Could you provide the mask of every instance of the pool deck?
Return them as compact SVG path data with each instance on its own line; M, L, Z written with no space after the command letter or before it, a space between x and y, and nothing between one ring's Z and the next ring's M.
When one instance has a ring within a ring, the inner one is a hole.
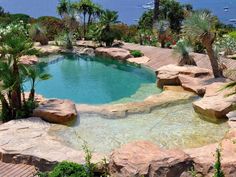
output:
M18 164L4 163L0 161L0 177L39 177L36 175L37 171L36 168L33 166L28 165L24 164Z
M178 60L178 55L176 54L174 54L173 49L159 48L160 47L146 46L137 44L129 43L123 43L125 44L121 47L128 50L138 50L143 51L141 52L151 60L144 64L145 65L149 67L155 71L159 68L165 65L172 64L177 64ZM207 55L205 54L196 53L192 53L192 55L194 59L197 64L197 66L202 68L211 69L211 66L210 61ZM229 59L225 58L221 58L221 62L225 65L228 71L236 69L236 60ZM235 78L236 78L236 76L232 77Z

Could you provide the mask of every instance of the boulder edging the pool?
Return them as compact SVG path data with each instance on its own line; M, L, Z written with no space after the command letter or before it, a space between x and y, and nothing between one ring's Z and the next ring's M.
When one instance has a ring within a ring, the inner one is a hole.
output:
M138 142L129 143L114 151L112 153L110 157L109 169L111 176L122 177L139 176L143 176L174 177L181 176L182 172L183 173L192 167L192 161L190 157L182 151L178 150L165 150L161 149L157 146L147 141L136 141Z
M69 122L75 120L73 119L77 118L77 112L75 104L72 101L68 100L53 99L49 99L40 104L39 107L34 110L33 115L33 116L38 117L40 117L45 120L52 123L65 124Z
M122 60L126 60L130 58L132 58L132 56L128 50L120 48L114 48L116 47L110 48L100 47L95 49L95 54L98 55L104 56L107 57L111 57L115 59Z

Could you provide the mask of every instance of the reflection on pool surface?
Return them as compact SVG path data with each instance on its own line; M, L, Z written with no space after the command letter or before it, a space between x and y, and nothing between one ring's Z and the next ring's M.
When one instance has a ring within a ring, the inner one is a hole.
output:
M218 141L222 138L228 129L228 125L225 123L215 124L201 119L194 111L192 107L192 100L184 101L159 107L149 114L140 114L130 115L126 118L122 119L106 119L99 116L100 115L83 114L73 127L67 128L60 128L56 124L51 130L51 134L59 138L63 142L76 149L81 149L81 146L85 140L91 149L100 153L108 153L126 143L137 140L148 140L158 145L163 148L186 148L197 147Z
M44 69L45 71L53 76L50 80L37 83L36 92L48 98L53 98L70 99L77 103L99 104L108 103L132 96L134 94L143 86L149 86L153 88L156 80L155 73L145 68L132 65L127 63L121 62L107 58L95 57L81 56L70 54L65 55L51 56L47 58L41 59L49 63ZM160 93L160 89L156 88L148 90L152 93L148 94Z

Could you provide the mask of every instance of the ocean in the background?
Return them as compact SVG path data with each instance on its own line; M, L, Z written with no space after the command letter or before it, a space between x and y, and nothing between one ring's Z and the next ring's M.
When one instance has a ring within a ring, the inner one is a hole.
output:
M56 10L56 6L59 0L0 0L0 6L4 7L8 11L12 13L25 13L30 15L34 17L45 16L49 15L52 16L57 16ZM142 6L153 0L93 0L106 8L112 9L118 11L120 16L120 21L128 24L132 24L136 23L135 19L138 19L145 9L144 10ZM192 4L194 8L205 8L209 9L216 15L220 18L222 22L229 24L230 23L229 19L236 19L236 0L178 0L183 3L188 3ZM227 12L224 10L225 6L229 8Z

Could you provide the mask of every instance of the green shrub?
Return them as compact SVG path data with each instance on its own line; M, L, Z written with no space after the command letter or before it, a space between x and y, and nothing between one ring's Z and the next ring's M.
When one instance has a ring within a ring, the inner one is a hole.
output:
M236 31L232 31L234 32L230 32L229 35L231 37L235 39L236 41Z
M75 163L64 161L55 166L52 172L46 173L40 173L39 175L42 177L90 177L87 174L85 167L82 165L80 165Z
M46 35L49 40L54 40L57 35L63 32L64 28L64 25L62 20L55 17L48 16L44 16L39 18L36 20L36 24L37 23L43 26L47 32L47 34Z
M143 56L142 52L139 50L133 50L129 53L131 53L131 55L135 57L135 58Z

